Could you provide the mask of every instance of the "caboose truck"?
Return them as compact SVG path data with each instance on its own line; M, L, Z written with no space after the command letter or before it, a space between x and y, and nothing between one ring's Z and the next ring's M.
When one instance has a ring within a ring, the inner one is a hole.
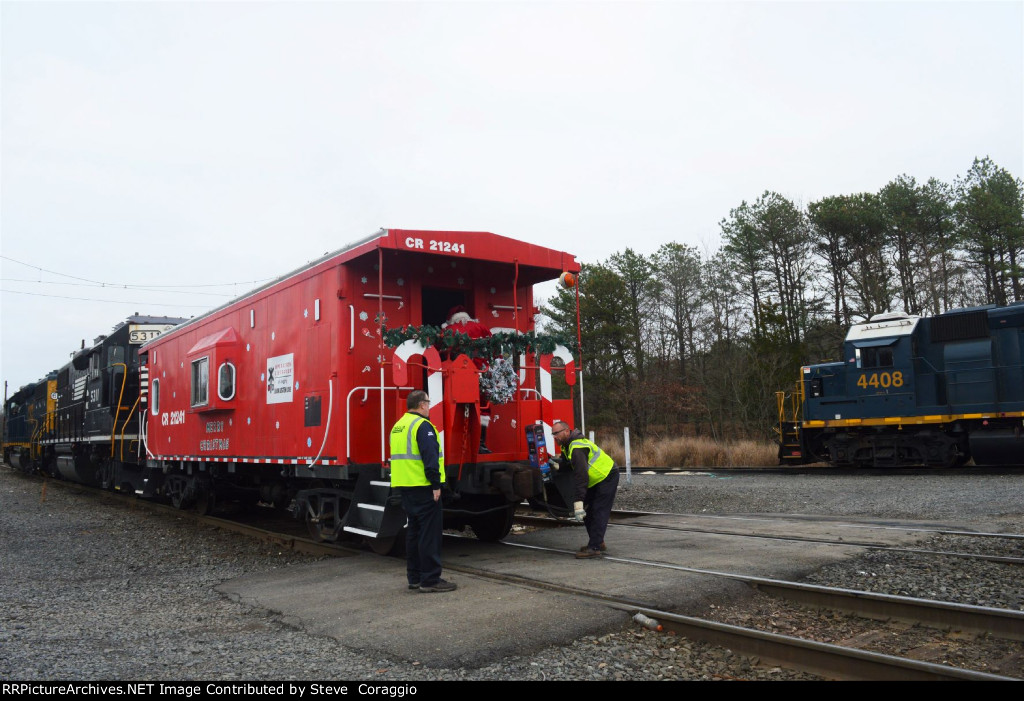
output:
M843 344L844 361L805 366L795 393L778 393L779 425L777 430L780 464L827 462L834 466L883 467L923 466L960 467L972 459L976 465L1024 465L1024 301L1003 307L989 306L955 310L929 318L896 313L881 314L851 328Z
M306 521L312 536L325 540L362 540L379 552L389 552L401 539L406 517L390 493L387 432L404 412L409 391L425 389L431 400L430 418L439 430L446 471L445 528L471 527L479 539L496 540L509 533L516 505L526 499L544 502L556 513L565 514L566 474L546 489L531 449L536 447L535 428L542 427L546 445L553 445L550 426L556 418L573 422L572 400L551 397L552 358L562 359L567 385L575 383L575 364L562 345L545 355L528 351L516 358L520 383L512 401L492 406L486 453L479 453L481 397L478 367L464 354L443 361L436 350L411 337L389 348L384 341L388 330L442 326L450 308L462 304L494 332L525 333L533 331L533 285L580 269L572 255L488 233L397 230L382 231L317 260L204 315L192 319L143 346L140 355L150 377L146 451L151 464L163 471L164 489L177 506L204 509L223 497L289 506Z

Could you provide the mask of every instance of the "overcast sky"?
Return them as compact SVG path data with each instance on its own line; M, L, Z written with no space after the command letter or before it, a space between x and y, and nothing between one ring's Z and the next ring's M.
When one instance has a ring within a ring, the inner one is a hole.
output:
M382 227L488 231L568 251L587 265L629 247L646 254L673 240L713 252L719 245L719 223L738 205L773 189L803 206L823 196L876 191L900 174L951 182L968 171L974 158L988 156L1016 177L1024 175L1024 4L1020 2L276 2L0 2L0 376L10 392L67 362L69 353L131 314L191 316ZM190 285L176 290L97 287L86 281L139 286Z

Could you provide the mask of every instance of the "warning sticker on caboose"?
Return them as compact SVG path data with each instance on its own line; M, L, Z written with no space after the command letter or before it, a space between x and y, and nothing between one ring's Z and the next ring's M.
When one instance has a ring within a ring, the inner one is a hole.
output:
M288 354L267 359L267 404L292 402L293 398L293 383L294 371L293 354Z

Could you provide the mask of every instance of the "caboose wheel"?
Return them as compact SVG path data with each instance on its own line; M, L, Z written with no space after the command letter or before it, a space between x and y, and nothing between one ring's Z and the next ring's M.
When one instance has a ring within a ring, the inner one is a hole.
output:
M182 509L187 505L185 500L186 482L186 478L179 475L168 475L166 479L166 487L167 495L173 507L177 509Z
M364 540L369 547L376 553L380 555L396 555L404 553L405 539L405 530L403 529L398 533L392 536L372 538L366 536Z
M194 501L192 505L192 510L196 513L202 515L208 515L213 511L215 503L215 496L213 490L207 485L200 485Z
M511 504L507 508L491 512L477 517L469 523L479 540L487 542L495 542L505 537L510 532L515 516L516 504Z
M315 542L330 541L334 540L336 516L334 500L313 497L306 502L305 521L309 535Z

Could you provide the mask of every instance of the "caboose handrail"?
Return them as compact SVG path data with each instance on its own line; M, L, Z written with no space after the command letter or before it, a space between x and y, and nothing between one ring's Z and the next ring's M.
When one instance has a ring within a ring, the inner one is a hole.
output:
M331 422L333 407L333 376L328 378L329 390L329 404L327 420L324 432L324 435L321 447L316 457L308 463L308 467L311 469L321 458L329 433Z
M416 388L412 387L386 387L382 388L378 386L358 386L353 388L347 395L345 408L346 414L346 459L351 459L351 424L350 426L351 413L348 409L351 398L354 393L360 390L369 391L369 390L380 391L387 391L392 390L396 391L405 390L412 390Z

